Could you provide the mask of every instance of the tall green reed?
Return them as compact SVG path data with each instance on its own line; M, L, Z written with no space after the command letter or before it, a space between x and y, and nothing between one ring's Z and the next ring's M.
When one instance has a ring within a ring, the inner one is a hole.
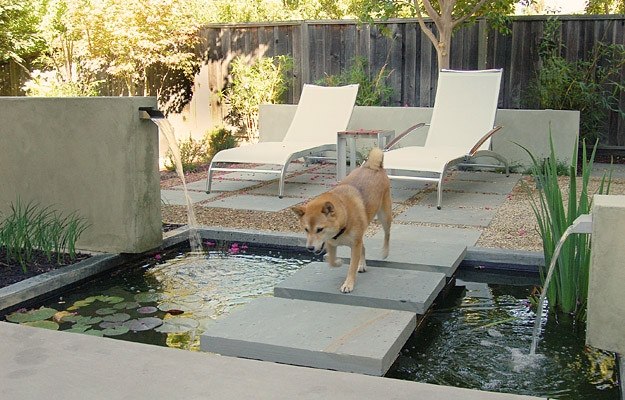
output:
M86 220L74 212L66 216L48 206L42 206L34 202L24 203L18 198L16 203L11 205L9 215L0 224L0 248L4 249L8 262L15 262L19 263L23 271L27 272L29 264L33 262L37 253L42 253L49 262L55 262L59 264L64 264L67 256L71 262L76 259L76 242L89 225Z
M533 164L531 169L537 188L537 199L533 196L530 188L526 186L542 240L546 267L551 264L555 248L565 231L579 215L590 213L592 205L592 195L589 191L588 186L596 152L596 143L589 158L587 153L586 142L582 141L582 153L580 171L580 187L577 182L578 163L578 146L575 147L571 164L568 169L569 182L568 189L568 198L566 202L558 181L558 164L551 135L550 136L550 156L545 160L537 160L528 149L520 145L530 156ZM546 291L550 309L574 315L581 320L585 320L587 299L590 258L590 235L572 235L564 243L560 252L551 283ZM596 194L608 194L611 180L611 172L602 177ZM541 279L544 283L547 272L543 266L540 270Z

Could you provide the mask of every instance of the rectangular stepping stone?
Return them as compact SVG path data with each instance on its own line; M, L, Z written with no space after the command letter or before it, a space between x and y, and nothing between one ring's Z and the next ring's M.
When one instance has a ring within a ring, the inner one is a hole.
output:
M311 184L319 184L324 185L333 186L337 184L336 178L336 174L310 173L305 173L293 177L287 178L288 182L286 183L293 182Z
M411 312L270 297L258 299L209 325L201 336L200 343L201 350L228 356L241 357L309 367L380 376L384 375L393 363L402 347L416 327L416 315Z
M222 192L235 191L247 188L253 186L258 185L262 182L255 181L239 180L215 179L212 181L211 194L213 191L218 192ZM190 183L187 186L188 189L198 191L206 191L206 181L207 180L203 179L198 181ZM174 187L176 189L182 189L182 185Z
M331 189L331 186L308 183L303 183L285 182L284 191L284 196L293 196L305 198L310 198L315 197ZM249 191L248 194L259 195L276 195L277 197L279 182L273 182L266 185Z
M295 198L285 197L281 199L277 197L277 191L275 196L247 195L236 195L200 204L200 206L206 207L227 208L242 210L268 211L273 212L279 211L299 203L303 202L306 198Z
M432 223L450 225L463 225L483 227L487 227L495 216L496 212L494 209L479 209L459 208L446 206L439 210L434 206L415 205L410 207L403 213L395 217L395 221L402 222L411 222Z
M403 237L394 234L392 228L389 255L386 259L381 259L382 249L382 235L369 238L365 238L365 243L367 264L376 267L381 267L419 271L438 272L450 277L454 274L465 256L467 246L461 243L437 243L420 241L414 236ZM337 250L337 255L343 259L346 264L351 256L349 247L341 246Z
M409 311L422 315L427 311L447 281L444 273L416 271L375 267L368 267L366 273L358 273L354 291L348 294L341 293L340 288L346 276L348 267L347 263L338 268L329 267L326 262L314 262L301 269L293 275L274 287L274 296L278 297L380 308Z
M474 208L491 209L499 207L506 200L506 195L496 194L488 194L465 192L461 192L447 191L444 184L443 188L442 205L443 211L445 207L468 208ZM437 202L437 193L434 191L426 196L420 201L420 205L432 206L436 206Z
M475 181L456 179L451 179L448 183L444 183L443 186L444 190L478 193L506 195L511 192L518 181L518 177L515 181L510 180L506 182L502 181L497 182L483 181Z
M437 244L455 244L468 247L474 246L481 234L481 230L468 228L443 227L402 224L397 223L391 225L391 234L390 245L397 244L409 248L419 250L426 245L424 243ZM384 234L381 228L372 238L378 240L381 245ZM367 259L370 257L367 253Z
M185 205L187 204L183 190L161 190L161 199L164 204L171 205ZM207 194L204 192L188 191L188 193L192 203L195 203L210 199L219 195L218 193L213 193Z

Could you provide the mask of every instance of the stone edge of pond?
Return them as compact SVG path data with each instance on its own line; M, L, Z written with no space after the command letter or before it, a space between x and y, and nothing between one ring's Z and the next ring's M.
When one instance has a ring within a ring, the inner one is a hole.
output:
M0 312L27 301L73 284L97 274L113 268L123 262L125 258L119 254L100 254L70 266L36 276L0 289ZM537 265L544 266L544 258L541 252L518 251L490 248L469 247L460 266L471 267L491 266L497 265L499 270L509 270L533 272L537 270ZM197 230L203 239L234 241L284 247L305 247L304 237L291 232L264 232L219 228L208 228L202 227ZM188 239L188 227L183 227L164 233L163 243L159 248L167 248L178 245Z

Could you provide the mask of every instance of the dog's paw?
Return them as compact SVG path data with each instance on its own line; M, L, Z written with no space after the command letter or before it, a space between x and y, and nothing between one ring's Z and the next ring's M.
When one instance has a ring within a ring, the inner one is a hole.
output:
M341 267L343 263L342 259L338 258L335 259L333 263L329 258L330 257L326 257L326 260L329 266L332 267Z
M354 287L354 283L353 282L349 282L346 280L341 287L340 291L343 293L348 293L352 292Z
M358 266L358 272L361 273L366 272L366 263L364 262L360 262Z

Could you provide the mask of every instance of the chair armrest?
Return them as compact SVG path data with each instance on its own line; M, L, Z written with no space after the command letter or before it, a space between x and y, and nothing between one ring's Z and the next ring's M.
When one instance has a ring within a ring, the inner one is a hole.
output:
M477 142L471 149L469 153L469 155L471 155L475 154L485 141L487 140L502 128L502 126L496 126L492 129Z
M419 123L417 124L412 126L407 129L401 133L386 145L383 150L385 151L389 150L394 146L402 139L407 135L413 131L417 129L427 125L426 123Z

